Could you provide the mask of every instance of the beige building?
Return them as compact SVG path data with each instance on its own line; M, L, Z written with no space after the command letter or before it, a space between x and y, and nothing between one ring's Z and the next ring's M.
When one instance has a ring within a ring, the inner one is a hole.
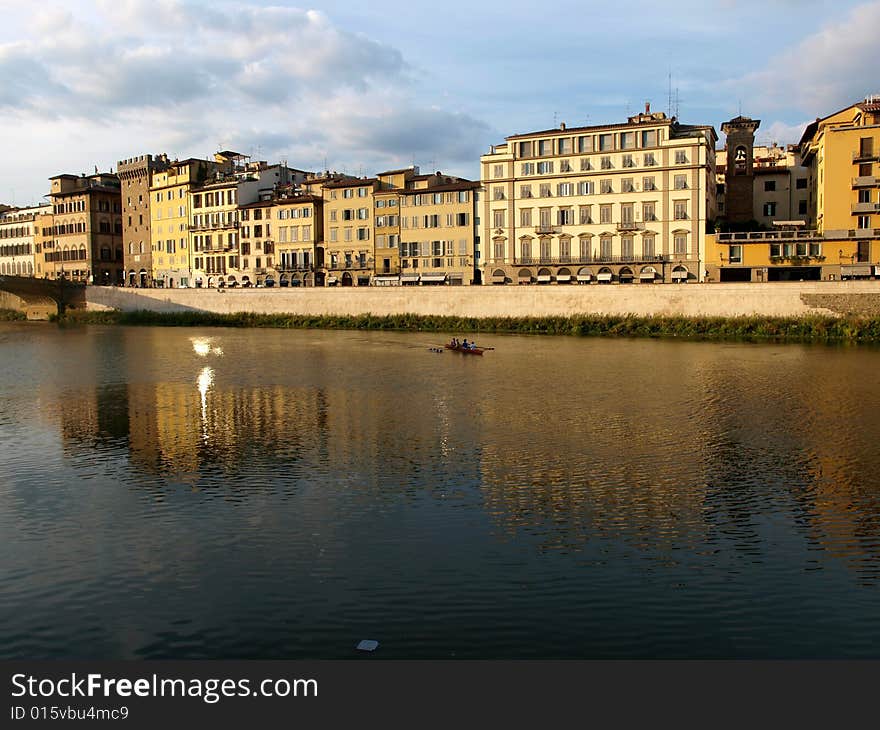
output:
M646 112L630 117L626 123L567 129L564 123L555 129L511 136L481 157L483 281L488 284L608 283L702 281L706 222L715 218L715 129L706 125L684 125L646 106Z
M323 199L318 195L309 194L293 186L277 190L271 214L275 232L275 269L278 286L316 286L316 273L323 263L323 249L318 246L323 237Z
M0 214L0 275L25 276L36 276L42 278L44 267L41 256L38 257L37 241L42 240L41 228L44 224L44 217L51 212L51 205L43 205L20 208L11 208Z
M61 175L50 178L51 186L50 197L53 215L53 240L44 244L44 257L47 264L54 264L56 276L99 285L121 285L124 280L124 266L122 232L121 197L118 177L113 174L98 173L89 176Z
M430 285L470 285L475 283L475 257L476 217L475 194L481 183L443 175L438 171L435 175L416 176L400 194L401 237L400 248L401 284Z

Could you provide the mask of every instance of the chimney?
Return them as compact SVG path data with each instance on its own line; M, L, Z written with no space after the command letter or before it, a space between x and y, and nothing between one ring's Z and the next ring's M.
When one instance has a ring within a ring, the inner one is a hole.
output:
M566 129L566 125L565 122L561 122L560 125L560 130L564 131Z

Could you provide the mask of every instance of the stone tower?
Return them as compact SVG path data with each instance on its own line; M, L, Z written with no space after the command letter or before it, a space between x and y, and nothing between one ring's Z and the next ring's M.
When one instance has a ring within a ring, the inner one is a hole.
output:
M745 223L754 219L753 202L753 153L755 133L761 122L747 117L739 116L722 124L722 131L726 134L727 166L725 172L725 218L731 223Z

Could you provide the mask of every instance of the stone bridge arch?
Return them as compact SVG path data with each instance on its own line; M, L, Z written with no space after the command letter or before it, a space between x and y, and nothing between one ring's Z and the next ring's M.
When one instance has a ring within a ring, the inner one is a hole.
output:
M85 302L85 285L75 284L64 279L54 280L5 275L0 275L0 308L13 309L24 313L30 320L47 320L53 315L62 314L68 308L83 307Z

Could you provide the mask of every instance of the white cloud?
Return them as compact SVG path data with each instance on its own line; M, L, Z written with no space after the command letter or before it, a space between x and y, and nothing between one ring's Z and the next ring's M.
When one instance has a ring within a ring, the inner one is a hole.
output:
M439 159L454 167L467 163L476 171L476 160L491 131L483 122L459 112L432 110L414 98L416 73L395 47L338 27L323 13L308 9L221 4L203 5L183 0L96 0L93 13L71 14L64 9L34 7L19 25L26 34L0 46L0 135L11 151L0 177L0 200L11 187L43 195L49 174L113 165L115 160L147 152L206 156L219 144L273 160L285 155L291 165L312 169L327 163L340 167L395 164L401 159ZM75 136L79 162L71 167L71 154L56 140ZM18 173L23 169L32 171L36 178L23 185ZM38 128L51 138L40 144Z
M807 121L795 124L788 124L779 120L768 123L764 120L756 135L756 144L769 145L775 142L780 146L788 144L796 144L799 142L804 130L809 122Z
M757 105L767 109L796 109L802 113L817 116L824 116L861 99L867 94L880 91L876 71L880 63L880 46L877 35L880 24L880 0L876 0L856 6L840 21L829 23L817 32L806 37L795 46L777 55L771 56L764 69L729 82L725 86L732 93L757 99Z

